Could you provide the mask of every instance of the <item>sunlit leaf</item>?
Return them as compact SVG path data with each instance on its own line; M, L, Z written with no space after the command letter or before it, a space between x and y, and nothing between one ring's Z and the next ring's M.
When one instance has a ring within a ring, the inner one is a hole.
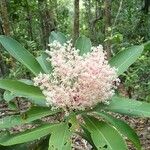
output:
M15 126L17 125L26 124L24 123L29 123L38 119L42 119L40 118L55 114L59 112L59 110L55 110L55 111L50 110L50 108L44 107L34 107L32 108L28 111L24 113L21 115L17 115L7 116L3 118L0 119L0 129L10 128Z
M71 150L71 140L70 138L71 134L67 124L65 123L61 123L59 126L52 131L49 143L49 149L47 150L57 150L55 149L60 150Z
M138 150L141 150L140 140L139 140L138 136L134 130L126 123L123 121L112 116L107 113L99 111L97 111L96 114L100 115L102 117L107 121L113 125L119 132L133 142L133 143Z
M31 99L36 103L37 100L37 104L45 105L45 96L44 96L39 88L32 85L29 85L19 81L15 80L3 79L4 80L0 80L0 88L6 90L7 90L15 94L16 95L18 95L18 97L23 97Z
M13 39L9 37L7 37L3 35L1 35L0 38L0 42L5 49L16 59L24 65L35 75L40 74L38 73L43 72L42 68L41 67L37 61L32 54L23 47L20 43Z
M89 132L90 132L93 142L97 148L98 150L102 149L115 150L127 150L127 147L124 140L120 134L120 133L111 126L105 122L99 120L91 116L84 115L83 117L85 122L85 125Z
M117 113L124 114L131 116L146 117L150 117L150 103L139 101L133 99L129 99L127 98L114 96L110 102L110 104L108 105L101 104L96 107L97 110L103 110L101 109L105 110L110 111Z
M117 74L120 75L127 70L129 66L133 64L141 54L143 52L144 48L144 46L142 45L138 46L133 46L122 51L115 55L109 62L109 63L111 66L116 68L117 70Z
M42 137L47 135L51 133L53 129L57 127L59 125L57 124L46 124L44 125L40 125L42 126L33 129L27 130L27 131L15 134L8 134L0 137L0 145L6 146L18 144L27 142L39 139Z
M48 58L48 55L43 53L41 56L37 57L37 60L41 66L44 71L44 72L48 74L49 73L51 73L52 69L53 69L50 63L50 61L49 63L46 59Z

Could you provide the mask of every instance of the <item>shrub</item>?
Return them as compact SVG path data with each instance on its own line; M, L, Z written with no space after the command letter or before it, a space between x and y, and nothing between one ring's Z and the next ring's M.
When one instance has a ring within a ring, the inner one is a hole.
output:
M91 43L89 39L84 36L78 38L75 44L75 49L70 48L67 55L60 55L63 59L58 59L59 54L63 52L63 45L67 42L67 38L60 32L52 32L49 39L51 50L46 52L50 55L49 60L47 54L44 53L40 56L36 58L12 38L4 36L0 36L0 41L3 47L15 58L29 69L35 76L34 81L24 80L20 80L0 79L0 88L6 90L4 94L5 100L9 103L16 97L24 97L33 104L31 108L25 112L25 117L18 115L7 116L1 119L0 129L5 129L9 131L10 128L16 126L35 122L37 120L47 116L58 114L65 114L62 120L56 123L39 123L34 129L30 129L23 132L17 133L4 132L0 139L0 145L9 146L33 141L45 137L49 137L49 145L46 149L53 150L67 150L71 149L71 138L73 134L78 134L90 143L94 149L99 149L126 150L127 148L124 137L128 138L138 150L142 149L141 148L140 142L138 137L134 130L125 122L112 116L110 112L123 114L131 116L144 117L150 117L150 104L119 96L116 94L109 92L116 86L114 85L117 80L116 75L118 76L125 72L130 65L134 63L136 59L140 56L144 48L144 45L133 46L123 50L114 56L110 61L106 61L104 57L104 53L99 51L102 47L94 48L91 53ZM98 73L88 70L88 66L92 69L96 68L99 64ZM71 91L69 96L67 89L63 90L67 84L68 90L72 90L72 86L76 92ZM86 76L84 84L81 78L85 72ZM103 70L103 74L100 75L99 69ZM77 82L79 85L79 80L81 86L75 86ZM109 103L105 102L109 97ZM83 105L83 100L87 101ZM66 71L64 74L63 66ZM68 61L73 57L71 62ZM46 105L47 101L50 106ZM69 54L73 52L73 56ZM83 62L83 66L79 63ZM57 46L58 51L55 51ZM85 91L81 88L86 88ZM83 91L80 94L77 92ZM75 103L71 102L73 99ZM61 92L64 93L60 96ZM75 66L76 63L79 66ZM116 74L114 68L116 68ZM90 91L92 93L86 93ZM75 95L72 94L78 94L80 95ZM84 64L85 61L87 65ZM83 87L81 85L82 82Z

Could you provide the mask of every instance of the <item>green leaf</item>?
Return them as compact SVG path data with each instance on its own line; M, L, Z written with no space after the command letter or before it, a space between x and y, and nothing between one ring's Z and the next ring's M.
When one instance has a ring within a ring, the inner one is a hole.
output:
M117 113L123 114L131 116L146 117L150 117L150 103L143 102L135 100L122 97L120 97L114 96L110 102L110 104L108 105L101 104L96 107L96 110L103 110L101 109L105 110L110 111Z
M80 50L79 54L82 55L87 53L91 51L92 44L91 43L90 39L84 36L82 36L78 38L75 44L75 48Z
M4 94L0 93L0 101L3 101L3 95Z
M8 146L1 146L0 144L0 150L27 150L31 147L29 145L25 144L18 144L20 145Z
M138 150L141 150L140 140L139 140L138 136L134 130L126 123L123 121L112 116L107 113L101 112L102 111L97 111L96 114L100 115L102 117L110 123L123 135L133 142L133 143Z
M0 129L10 128L15 126L17 125L26 124L24 123L29 123L38 119L42 119L40 118L55 114L59 112L59 110L55 110L55 111L50 110L50 108L44 107L34 107L32 108L28 111L21 115L6 116L6 117L0 119Z
M56 40L57 41L61 44L62 44L66 43L67 39L64 34L60 32L56 32L52 31L49 38L49 43L51 43Z
M40 56L36 58L38 59L37 60L41 66L45 73L49 74L50 72L51 74L53 67L52 69L51 63L46 60L48 57L48 55L44 53Z
M45 96L44 96L39 88L32 85L28 85L22 82L16 80L2 79L4 80L0 80L0 88L6 90L7 90L15 94L15 95L17 94L18 96L27 98L31 99L36 103L37 101L37 104L46 105L45 102Z
M52 131L49 143L49 149L47 150L57 150L55 149L60 150L71 150L71 140L70 138L71 134L69 130L68 125L65 123L61 123L59 126Z
M142 45L144 45L144 51L150 51L150 41L148 41Z
M3 95L3 99L7 102L9 102L15 98L16 97L18 97L18 95L14 94L14 93L9 91L5 91ZM31 80L23 79L19 79L21 80L17 80L28 85L33 85L33 82Z
M88 130L91 134L91 137L94 143L98 150L104 149L111 150L127 150L127 147L123 139L117 130L115 129L111 126L105 122L101 121L100 121L97 119L91 116L89 116L85 115L84 117L83 115L84 120L86 124L85 124Z
M93 150L97 150L97 149L94 144L92 140L91 135L90 133L84 125L81 125L82 130L83 128L83 133L76 133L78 134L87 141L88 141L90 145L95 149Z
M8 102L12 100L16 97L16 95L9 91L5 91L3 95L3 99L7 102Z
M49 135L45 137L44 137L37 141L35 140L36 141L32 141L28 142L15 145L5 146L0 145L0 150L48 150Z
M33 81L26 79L19 79L18 81L22 82L28 85L34 85Z
M43 125L39 127L33 129L27 130L27 131L15 134L10 134L4 135L0 137L0 145L6 146L18 144L27 142L35 140L47 135L58 126L58 124L47 124Z
M116 68L117 70L117 74L120 75L127 70L129 66L133 64L141 54L144 48L143 45L139 45L141 46L133 46L122 51L115 55L109 62L109 63L111 66Z
M7 104L9 109L11 110L18 111L18 108L16 104L14 103L16 102L11 102L11 101Z
M43 72L42 68L41 67L32 54L23 47L22 46L20 43L13 39L9 37L7 37L3 35L1 35L0 38L0 42L5 49L16 59L21 63L24 65L35 75L40 74L38 73Z

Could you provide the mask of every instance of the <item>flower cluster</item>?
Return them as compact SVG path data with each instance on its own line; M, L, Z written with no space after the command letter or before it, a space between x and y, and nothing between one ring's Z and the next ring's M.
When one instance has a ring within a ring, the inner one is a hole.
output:
M115 68L111 68L106 59L106 55L103 50L103 48L100 44L98 47L92 47L90 52L81 56L79 54L79 50L75 49L72 45L70 41L62 45L56 41L52 42L54 43L49 44L51 50L45 50L48 55L47 61L51 63L53 67L53 72L50 74L44 74L40 73L37 77L34 78L34 85L39 86L45 96L46 96L47 104L52 106L54 108L62 108L65 110L83 110L87 108L91 108L100 102L107 102L112 97L114 93L114 89L116 88L115 84L118 83L118 80Z

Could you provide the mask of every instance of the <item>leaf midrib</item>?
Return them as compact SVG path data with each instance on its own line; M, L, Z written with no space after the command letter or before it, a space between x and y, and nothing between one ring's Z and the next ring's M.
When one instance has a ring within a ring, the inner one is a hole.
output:
M108 144L112 150L113 150L111 146L103 134L103 133L100 132L100 131L92 121L87 117L87 118L91 123L98 131L102 136Z
M5 144L2 145L8 146L9 145L13 145L8 143L11 142L9 143L13 143L13 141L15 141L20 135L20 137L24 137L27 138L25 137L31 134L31 133L35 133L33 134L44 131L45 130L47 130L55 126L56 124L52 125L50 125L46 127L43 127L42 129L42 125L40 130L39 131L36 127L35 129L36 130L34 130L30 132L30 131L24 134L22 133L15 136L13 135L11 135L7 141L1 142ZM50 134L50 132L49 132L45 134L41 136L40 137L40 138L48 134ZM23 142L18 142L21 143ZM31 141L30 139L29 141Z
M119 69L130 59L137 53L137 50L136 53L134 53L134 55L131 55L121 64L120 65L117 69ZM140 54L138 52L137 56ZM133 54L133 53L129 52L132 54Z

